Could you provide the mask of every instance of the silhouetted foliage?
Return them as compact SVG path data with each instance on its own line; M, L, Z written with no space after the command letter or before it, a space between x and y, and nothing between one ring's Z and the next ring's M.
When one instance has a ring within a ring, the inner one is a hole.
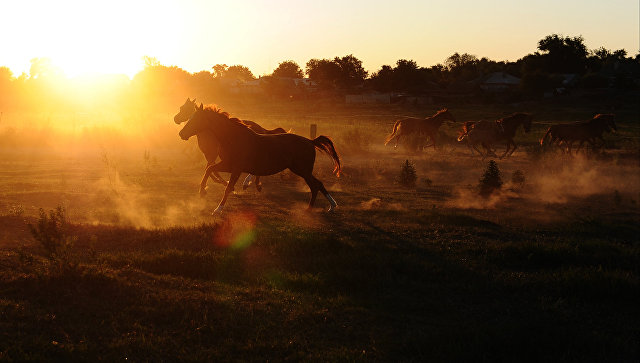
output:
M287 60L279 63L278 67L274 70L272 74L274 77L295 78L302 78L304 75L303 71L297 63L291 60Z
M557 34L553 34L546 37L538 42L538 49L543 52L545 63L546 71L552 73L576 73L583 74L586 69L586 63L588 52L582 36L570 37L564 37Z
M362 84L369 73L362 67L362 61L352 55L348 55L341 58L334 58L334 63L338 64L339 70L337 81L338 86L344 89L350 90Z
M496 190L501 189L503 182L501 178L501 173L496 162L494 160L490 160L486 170L484 172L479 182L479 194L484 197L488 197L490 195Z
M402 165L400 173L398 177L398 183L406 187L415 187L417 176L416 170L412 162L406 160Z

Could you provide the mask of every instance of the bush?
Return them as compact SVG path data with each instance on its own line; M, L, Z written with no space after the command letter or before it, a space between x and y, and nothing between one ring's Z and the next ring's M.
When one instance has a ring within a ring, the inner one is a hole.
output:
M488 197L490 195L496 190L500 189L503 183L501 178L501 174L497 164L494 160L490 160L487 168L483 174L479 182L479 194L484 197Z
M39 211L40 216L36 225L29 224L28 226L31 233L35 240L40 243L44 250L46 258L57 267L63 269L76 267L76 264L72 263L70 253L76 239L68 234L68 223L64 207L59 206L54 210L50 210L48 215L41 207Z
M402 165L400 174L398 178L398 182L403 186L408 187L415 187L417 176L416 170L412 162L406 160Z

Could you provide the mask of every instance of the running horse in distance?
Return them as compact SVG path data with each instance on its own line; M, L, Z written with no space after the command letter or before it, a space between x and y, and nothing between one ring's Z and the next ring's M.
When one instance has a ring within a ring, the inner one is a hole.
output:
M615 114L597 114L591 120L578 122L567 124L559 124L550 126L545 134L540 141L540 145L544 145L548 138L550 144L560 146L564 143L567 152L571 155L571 150L574 142L580 142L576 150L576 154L586 141L594 148L597 147L597 141L600 140L603 146L605 142L603 136L604 132L616 132L617 128L615 122Z
M483 120L476 122L469 121L465 122L462 131L457 141L467 140L467 145L471 148L476 149L483 158L491 155L496 156L494 151L491 149L491 145L495 143L506 142L506 148L500 159L506 156L511 156L518 147L514 140L517 129L522 125L526 134L531 130L532 114L521 112L517 112L494 121L487 121ZM484 154L477 149L477 144L481 144L484 148L487 154Z
M438 131L443 122L447 120L454 122L456 121L452 114L446 108L436 112L433 116L422 118L417 118L409 117L396 121L393 127L392 132L386 139L384 144L387 145L394 140L396 149L401 138L413 134L425 135L431 139L433 145L426 145L436 148L437 136Z
M214 164L218 157L220 152L220 144L213 133L208 130L204 130L196 135L199 148L204 155L207 162L207 167ZM189 117L196 111L197 107L195 97L192 101L188 98L180 108L179 112L174 117L174 123L179 124L188 121ZM277 128L270 130L264 128L252 121L246 120L241 120L256 133L265 134L287 133L283 128ZM206 195L206 186L208 178L206 172L201 181L199 194L203 197ZM216 182L226 186L227 182L217 173L212 173L211 178ZM248 175L243 183L243 190L248 187L252 179L251 175ZM262 187L258 176L255 181L256 190L261 191Z
M334 172L339 178L341 170L340 159L331 139L325 136L320 136L312 140L298 135L288 133L274 134L257 134L246 125L236 118L231 118L229 114L218 109L209 107L205 108L201 104L191 116L179 134L183 141L206 130L211 131L221 143L220 154L221 161L213 165L208 166L205 172L205 179L211 172L229 172L231 175L221 200L214 213L221 212L241 173L245 172L258 176L271 175L287 169L304 179L311 191L311 195L308 208L312 208L320 191L330 203L330 212L338 205L334 199L325 188L322 182L313 176L313 170L317 149L329 155L333 160L335 165Z

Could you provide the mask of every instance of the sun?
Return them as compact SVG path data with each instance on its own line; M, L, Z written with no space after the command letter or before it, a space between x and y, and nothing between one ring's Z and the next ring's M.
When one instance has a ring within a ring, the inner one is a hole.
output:
M124 74L131 77L144 68L143 56L147 55L164 59L175 53L174 48L182 28L176 21L179 16L179 1L156 6L154 3L125 0L114 0L107 2L99 2L75 0L46 1L42 0L33 3L30 7L21 2L12 3L7 14L29 14L29 22L14 22L13 27L20 37L9 37L7 46L12 56L17 59L47 58L51 60L51 64L61 70L69 78L89 74ZM10 26L0 25L0 29L10 29ZM39 9L33 12L31 7Z

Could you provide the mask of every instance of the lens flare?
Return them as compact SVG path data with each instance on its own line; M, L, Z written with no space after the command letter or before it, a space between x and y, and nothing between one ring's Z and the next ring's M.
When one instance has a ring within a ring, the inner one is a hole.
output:
M251 246L256 239L257 233L255 228L256 222L256 215L249 212L243 212L239 213L233 213L229 215L224 219L213 238L214 246L230 248L236 250L243 250Z

